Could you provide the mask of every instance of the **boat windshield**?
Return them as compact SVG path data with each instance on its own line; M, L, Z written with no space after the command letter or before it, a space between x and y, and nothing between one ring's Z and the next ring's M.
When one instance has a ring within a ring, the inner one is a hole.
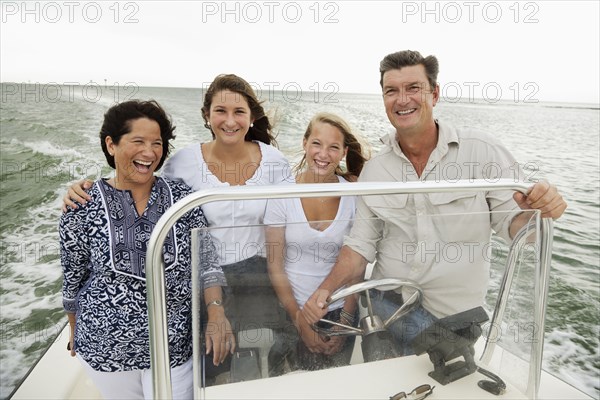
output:
M195 398L218 399L317 398L322 399L381 398L419 398L433 392L433 398L481 399L498 397L493 390L504 392L511 398L535 398L538 377L531 363L538 363L540 323L534 319L539 302L545 303L544 292L540 296L538 277L542 258L539 212L455 212L477 201L482 192L464 194L432 193L423 204L436 206L437 214L425 207L415 214L421 195L390 195L375 201L377 217L308 221L299 198L269 200L263 225L251 225L235 221L230 225L193 230L194 255L193 272L194 372ZM326 321L310 327L299 310L333 267L345 242L372 263L367 264L364 279L331 296ZM236 340L235 350L220 366L213 365L213 354L206 354L206 338L223 326L210 325L202 292L202 269L212 262L220 263L227 279L223 305ZM517 235L509 230L513 220L524 225ZM340 210L350 202L342 200Z

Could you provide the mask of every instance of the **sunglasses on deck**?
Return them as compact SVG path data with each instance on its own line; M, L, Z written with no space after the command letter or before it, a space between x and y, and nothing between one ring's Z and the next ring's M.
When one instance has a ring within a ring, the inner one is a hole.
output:
M389 397L390 400L399 400L403 399L412 400L420 400L424 399L430 395L435 387L428 384L424 384L414 388L411 392L407 393L403 391Z

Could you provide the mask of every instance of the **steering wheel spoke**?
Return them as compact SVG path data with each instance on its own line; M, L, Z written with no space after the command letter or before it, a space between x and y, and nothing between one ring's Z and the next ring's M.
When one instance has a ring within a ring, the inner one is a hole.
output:
M369 300L368 290L377 289L381 291L396 290L400 288L409 288L413 290L413 293L384 323L379 316L374 315L369 301L368 315L362 319L359 328L326 319L321 319L320 322L328 324L333 328L325 328L315 325L311 327L320 334L327 336L360 335L364 337L374 332L385 330L394 322L398 319L407 314L420 304L422 297L422 289L413 281L390 278L364 281L349 287L343 288L333 293L328 300L327 305L331 304L348 296L360 293L365 292Z

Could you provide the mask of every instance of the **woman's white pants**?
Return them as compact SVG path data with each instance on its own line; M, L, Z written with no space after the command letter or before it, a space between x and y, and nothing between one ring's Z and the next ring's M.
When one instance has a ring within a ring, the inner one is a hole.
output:
M103 372L94 370L84 359L77 355L88 375L97 387L106 400L138 399L143 400L149 400L153 399L152 374L150 369L116 372ZM192 357L187 362L177 367L171 369L171 379L173 399L182 400L193 399L193 386Z

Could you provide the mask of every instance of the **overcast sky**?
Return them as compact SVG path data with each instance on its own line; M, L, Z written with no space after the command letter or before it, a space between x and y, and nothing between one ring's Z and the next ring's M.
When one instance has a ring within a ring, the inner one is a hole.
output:
M135 84L141 86L203 87L219 73L235 73L263 88L330 92L379 93L379 62L385 54L404 49L419 50L423 55L435 54L440 62L440 82L443 95L450 99L471 97L492 99L500 96L513 101L561 101L598 104L599 100L599 26L599 1L427 1L339 1L173 2L161 1L103 2L70 1L40 2L2 1L0 76L2 82L63 83Z

